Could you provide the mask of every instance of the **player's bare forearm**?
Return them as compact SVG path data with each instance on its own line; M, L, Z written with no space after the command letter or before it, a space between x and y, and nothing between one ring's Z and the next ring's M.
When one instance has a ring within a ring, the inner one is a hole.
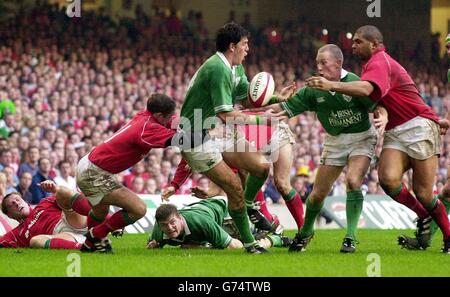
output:
M374 91L374 88L370 82L366 81L353 81L351 82L332 82L330 91L333 91L345 94L352 96L367 97Z
M318 76L314 76L305 80L307 86L312 88L317 89L324 91L333 91L353 96L368 97L374 90L374 88L370 82L366 81L356 81L348 82L330 81L323 77Z

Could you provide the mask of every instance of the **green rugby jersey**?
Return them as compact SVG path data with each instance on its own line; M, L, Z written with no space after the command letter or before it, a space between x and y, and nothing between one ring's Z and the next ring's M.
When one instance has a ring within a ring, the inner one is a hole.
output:
M233 110L233 107L236 102L247 98L248 84L249 84L243 65L231 66L222 53L218 52L205 61L192 78L180 113L182 120L179 127L189 133L188 125L183 118L187 118L191 126L190 131L198 131L212 128L216 120L215 115L221 112L228 112ZM205 122L209 117L209 121Z
M151 240L155 240L160 243L160 247L167 245L178 246L185 243L198 244L210 243L215 248L226 248L232 240L231 236L221 227L225 216L227 215L227 209L225 200L221 199L206 199L199 202L191 204L178 211L184 219L187 226L184 233L181 237L173 239L168 238L161 230L158 224L155 224L152 233Z
M307 87L304 87L287 101L281 103L282 109L286 110L289 116L292 117L306 111L315 111L320 122L328 134L335 136L344 133L357 133L367 131L371 125L367 111L375 109L376 105L369 97L362 97L354 98L351 96L335 92L327 92ZM353 73L343 70L341 77L342 82L356 81L361 79Z

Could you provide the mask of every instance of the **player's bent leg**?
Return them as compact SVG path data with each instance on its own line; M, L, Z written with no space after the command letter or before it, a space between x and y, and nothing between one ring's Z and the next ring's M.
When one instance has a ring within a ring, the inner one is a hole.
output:
M265 182L269 173L270 167L269 163L267 162L262 154L258 152L249 152L248 149L244 152L223 152L223 160L229 165L244 170L249 173L245 186L244 197L248 214L252 222L256 228L268 231L272 229L271 222L264 217L254 205L254 201L257 193L261 188ZM251 145L245 142L246 148Z
M76 229L80 229L88 227L87 226L87 216L85 216L73 211L67 211L63 210L64 214L66 220L69 225Z
M346 208L347 228L347 232L344 238L341 249L340 251L344 253L354 253L356 250L356 246L357 240L356 233L359 220L362 211L364 198L362 191L360 190L363 178L367 172L370 165L370 160L369 156L357 155L349 158L348 163L348 171L346 181L347 189Z
M402 182L403 173L411 167L410 159L406 153L399 150L387 148L389 149L383 149L380 158L378 172L380 184L386 194L399 203L404 205L414 211L418 215L419 219L424 219L429 216L428 212L422 205L409 191Z
M433 192L434 177L438 164L438 160L436 155L424 160L413 160L413 185L415 194L428 211L431 216L435 221L443 233L444 242L450 240L450 225L444 204L437 197L433 197ZM424 230L418 230L424 234L421 239L425 241L424 244L427 244L431 238L431 233L429 229L431 225L431 219L428 226L424 226ZM423 235L420 232L419 235Z
M331 190L333 184L343 170L343 166L320 165L317 172L316 179L316 183L314 184L312 192L307 199L305 216L303 225L300 232L295 236L294 240L289 249L289 251L306 251L306 246L312 238L314 234L314 224L318 215L323 207L323 203L328 194Z
M277 160L273 163L274 179L275 185L278 191L286 202L286 206L287 206L296 223L299 233L304 221L303 215L304 216L303 204L300 196L292 187L290 183L290 172L292 165L293 158L292 145L290 144L286 144L280 148Z
M82 244L78 243L72 235L68 233L61 233L54 235L38 235L31 238L30 243L30 247L33 248L56 249L79 249Z
M209 170L202 173L205 175L212 181L223 189L226 193L228 197L228 205L229 213L239 231L242 240L247 250L253 253L260 253L264 251L258 251L259 246L255 246L256 242L251 232L248 218L246 208L243 197L243 189L240 180L223 159L215 166Z
M436 196L444 205L448 216L450 209L450 184L449 177L447 177L447 180L441 192L441 193ZM439 228L439 227L435 221L433 219L433 221L430 228L431 233L431 237L434 237L434 235ZM431 245L431 240L430 238L429 244Z
M82 251L90 252L97 251L107 253L112 252L111 244L107 236L111 232L115 230L123 229L127 226L134 223L145 215L147 208L144 202L134 192L124 187L122 187L113 191L107 195L100 201L99 205L94 206L92 210L96 210L102 206L109 210L109 205L113 205L121 208L121 210L115 213L104 221L104 222L90 229L86 235L86 239Z

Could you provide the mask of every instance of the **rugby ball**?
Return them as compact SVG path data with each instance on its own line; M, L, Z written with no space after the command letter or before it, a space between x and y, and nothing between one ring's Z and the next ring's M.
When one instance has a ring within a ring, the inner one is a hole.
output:
M267 105L273 95L275 86L274 80L271 74L267 72L260 72L254 76L250 83L248 91L248 95L250 103L255 107L259 107Z

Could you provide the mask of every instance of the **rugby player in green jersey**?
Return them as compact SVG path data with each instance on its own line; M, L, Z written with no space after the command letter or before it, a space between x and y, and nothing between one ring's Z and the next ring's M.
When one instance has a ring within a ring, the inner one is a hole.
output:
M216 42L217 52L206 61L197 71L192 78L181 111L180 127L183 136L181 142L182 155L193 171L202 173L227 192L229 212L239 231L246 250L251 253L262 253L266 250L259 246L252 235L248 221L248 210L245 204L243 188L238 176L228 166L239 167L250 174L245 188L253 191L253 198L266 180L270 168L263 155L259 153L234 129L234 125L257 124L263 123L267 125L279 119L274 113L266 116L256 115L247 115L233 108L237 102L247 100L248 82L242 63L249 51L248 31L235 23L228 23L218 31ZM211 130L219 130L223 133L212 135ZM261 220L266 220L262 214L258 213ZM267 220L267 229L272 227Z
M227 203L224 197L219 196L199 201L186 206L179 210L173 204L163 204L156 209L155 218L155 225L146 248L161 248L165 245L180 246L185 248L206 247L210 247L220 249L228 248L232 249L243 248L242 242L225 231L223 225L225 220L228 216L227 209ZM281 247L289 245L292 242L289 238L278 235L271 235L257 241L261 247L267 248L274 247Z
M304 87L287 101L257 109L258 111L271 110L276 113L284 110L290 118L307 111L314 111L326 132L324 146L313 189L306 202L306 211L304 224L288 251L304 251L307 245L314 235L314 223L323 206L324 200L330 192L334 183L346 165L348 167L346 180L347 192L346 210L347 220L347 231L340 251L346 253L353 253L356 249L355 245L357 241L356 232L363 204L363 195L360 189L362 182L375 155L375 147L377 140L377 134L369 119L369 111L375 110L376 117L373 122L382 134L387 121L387 112L383 107L377 106L368 98L355 98L335 92L327 92ZM329 43L318 50L316 61L319 75L334 81L352 81L359 80L358 76L342 69L343 61L343 54L339 47Z

